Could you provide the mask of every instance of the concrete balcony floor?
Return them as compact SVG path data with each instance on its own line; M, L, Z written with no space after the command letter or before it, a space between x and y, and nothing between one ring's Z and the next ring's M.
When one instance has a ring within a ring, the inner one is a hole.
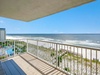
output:
M40 60L40 59L38 59L37 58L27 53L25 53L18 56L16 56L8 60L13 60L18 65L18 67L20 67L21 70L24 72L24 74L26 74L26 75L68 75L62 71L61 71L58 69L48 64L46 62ZM12 75L12 73L11 73L10 69L11 70L11 68L9 68L10 70L6 71L7 69L4 68L7 75ZM7 74L8 71L10 71L9 73L11 73L11 74ZM20 73L20 75L24 75ZM16 75L16 74L13 74ZM8 67L10 67L8 66ZM14 71L13 71L15 73ZM6 65L7 66L7 65ZM15 68L16 68L16 67ZM18 70L17 71L18 71Z

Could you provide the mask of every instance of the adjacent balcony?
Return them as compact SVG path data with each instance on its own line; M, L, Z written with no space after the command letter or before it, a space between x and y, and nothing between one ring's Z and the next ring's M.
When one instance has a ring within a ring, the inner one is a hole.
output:
M0 45L0 56L2 68L2 75L3 75L4 72L7 75L14 75L15 71L17 75L19 74L20 75L100 75L100 49L98 48L88 47L84 46L80 46L65 44L51 42L47 41L43 41L30 39L9 39L5 41L7 42L1 42Z

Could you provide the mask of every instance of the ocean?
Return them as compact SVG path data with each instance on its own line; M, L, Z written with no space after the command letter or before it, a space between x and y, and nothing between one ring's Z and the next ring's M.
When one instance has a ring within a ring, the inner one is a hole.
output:
M100 34L7 34L7 40L9 36L9 38L13 37L11 38L22 39L31 39L38 40L49 41L61 43L66 44L76 45L87 46L96 47L100 48Z

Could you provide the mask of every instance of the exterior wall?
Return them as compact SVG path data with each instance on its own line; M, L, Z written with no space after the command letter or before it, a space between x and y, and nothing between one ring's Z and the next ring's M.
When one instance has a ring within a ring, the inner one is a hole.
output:
M0 28L0 42L4 42L6 39L6 32L4 28Z

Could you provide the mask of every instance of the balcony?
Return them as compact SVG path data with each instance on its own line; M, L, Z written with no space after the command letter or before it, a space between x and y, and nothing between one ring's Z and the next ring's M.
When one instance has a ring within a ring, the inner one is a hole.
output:
M57 43L45 41L42 41L30 39L8 39L10 40L6 40L6 42L0 43L1 47L0 54L1 64L3 69L4 70L2 71L8 75L10 74L7 73L12 73L9 75L12 75L16 72L16 74L20 73L19 75L53 75L100 75L100 49L98 48L89 47L79 46L72 45L66 44ZM13 67L13 71L12 69Z

